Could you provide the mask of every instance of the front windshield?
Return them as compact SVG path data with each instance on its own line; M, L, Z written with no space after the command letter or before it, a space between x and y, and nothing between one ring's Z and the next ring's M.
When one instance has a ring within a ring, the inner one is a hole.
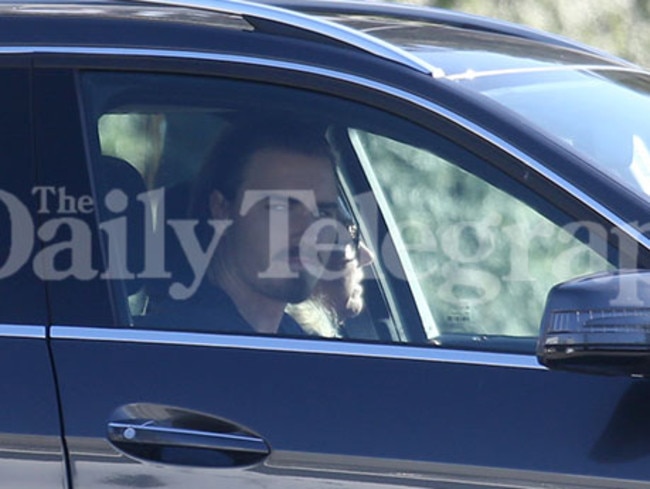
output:
M565 142L584 155L586 160L622 182L646 198L650 197L650 126L647 122L647 116L650 112L650 75L642 72L618 69L598 70L563 67L544 70L535 70L452 77L513 110Z

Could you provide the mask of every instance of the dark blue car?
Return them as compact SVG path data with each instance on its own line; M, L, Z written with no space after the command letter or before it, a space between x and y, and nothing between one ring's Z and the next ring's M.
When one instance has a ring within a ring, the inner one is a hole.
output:
M442 10L383 4L316 1L252 3L226 0L48 1L37 3L0 2L0 352L3 408L0 412L0 487L5 488L411 488L650 489L650 292L650 99L650 74L636 65L571 41L515 25Z

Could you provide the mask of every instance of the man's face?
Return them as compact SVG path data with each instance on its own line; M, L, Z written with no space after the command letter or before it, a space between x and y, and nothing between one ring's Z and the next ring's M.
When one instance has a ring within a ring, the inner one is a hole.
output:
M258 151L251 156L245 170L243 182L234 202L229 205L229 217L234 222L224 237L219 250L231 273L235 273L247 287L260 294L282 302L300 302L310 295L317 278L308 272L307 268L314 269L314 264L304 263L311 255L317 261L317 252L303 249L310 244L303 242L300 250L301 239L310 225L318 219L317 206L320 211L335 210L337 205L337 186L331 162L327 158L304 155L286 150L269 148Z

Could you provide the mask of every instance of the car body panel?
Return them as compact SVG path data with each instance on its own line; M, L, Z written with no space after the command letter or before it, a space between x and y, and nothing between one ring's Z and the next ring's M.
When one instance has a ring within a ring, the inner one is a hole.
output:
M61 387L76 487L102 487L117 480L153 480L171 486L181 474L195 487L229 487L263 483L270 488L292 483L324 488L342 478L349 487L421 487L438 481L454 487L510 487L515 479L518 487L542 487L551 480L541 474L553 467L553 482L564 487L647 487L646 447L641 408L650 393L643 381L565 374L536 369L437 361L435 350L388 347L405 355L402 359L391 358L372 346L349 346L347 355L339 352L336 344L309 345L310 341L272 339L249 340L218 336L137 331L104 331L57 327L53 329L55 359L64 382ZM270 457L249 469L205 468L190 470L176 466L133 462L118 453L104 440L106 424L115 408L136 402L144 402L201 412L252 429L273 448ZM75 392L89 390L99 376L106 381L91 403L78 404ZM94 446L92 458L85 449ZM87 375L78 374L82 365Z
M8 488L23 487L63 488L67 486L66 462L60 433L57 398L44 327L23 325L1 325L0 330L0 341L3 409L0 418L0 472L2 476L0 487Z
M0 254L2 261L0 288L0 388L2 403L0 414L0 487L12 488L21 487L65 488L67 484L67 470L56 387L47 339L47 305L44 285L34 274L31 268L21 267L37 254L32 237L38 221L37 204L31 193L35 184L35 168L32 149L33 145L29 60L22 56L0 59L0 83L3 89L0 95L0 104L3 108L0 117L1 174L0 221L3 231L0 237ZM22 236L18 243L13 242L13 236Z
M115 289L100 280L76 281L67 277L33 283L32 325L0 328L8 406L0 418L0 485L85 488L108 487L330 487L543 488L547 487L633 489L650 488L650 426L645 415L650 389L645 379L581 375L547 370L531 355L429 346L156 331L121 325ZM25 132L34 131L30 154L16 157L38 167L24 183L22 198L33 203L34 223L69 217L62 203L36 206L29 191L35 174L39 185L63 191L74 200L95 194L90 158L94 134L84 119L82 76L89 71L179 74L296 88L356 102L410 122L482 157L484 162L575 218L592 218L641 248L638 263L648 264L648 239L628 221L645 216L647 204L598 173L575 154L486 97L436 75L436 60L448 59L444 72L464 73L468 70L595 65L615 70L637 69L567 42L501 26L486 23L462 33L459 16L448 17L448 25L431 27L433 48L382 23L366 30L388 33L383 40L400 39L396 53L377 56L334 41L326 24L321 35L274 20L246 20L246 16L150 3L94 2L14 7L0 3L0 60L20 59L33 93ZM417 288L402 284L402 320L425 341ZM259 442L249 455L204 449L217 441ZM427 73L398 56L401 49L434 53L424 61L435 69ZM160 445L136 447L139 433L159 426L165 429ZM98 217L93 211L71 213L98 236ZM487 40L501 44L504 52L488 57L475 48ZM345 25L367 25L358 10ZM341 18L352 14L353 8L341 7ZM114 435L120 422L130 427ZM621 246L618 236L611 236L612 245ZM329 7L324 17L337 17Z

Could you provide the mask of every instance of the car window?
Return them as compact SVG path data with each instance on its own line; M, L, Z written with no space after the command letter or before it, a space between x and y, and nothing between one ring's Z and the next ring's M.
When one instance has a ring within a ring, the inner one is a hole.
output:
M650 134L647 129L643 115L650 101L648 96L650 81L646 73L628 70L583 71L579 70L549 70L544 72L508 74L469 81L470 77L460 76L458 79L498 102L515 111L581 153L585 161L601 170L610 177L619 180L630 190L636 192L647 199L650 194L650 183L648 176ZM545 104L538 103L543 99Z
M195 76L89 72L83 78L89 148L106 271L103 275L112 284L116 326L239 334L273 334L355 341L401 342L445 347L532 352L546 294L554 284L571 277L611 267L606 258L611 253L600 229L577 221L573 216L457 143L393 115L345 100L288 87Z
M112 283L116 325L192 331L248 334L267 333L250 327L252 312L262 302L285 303L278 330L268 331L289 336L388 341L408 339L385 300L386 291L377 277L373 251L364 239L343 188L342 173L337 168L344 164L327 137L333 114L344 114L347 104L292 89L200 77L182 76L87 73L83 81L92 171L107 272L103 275ZM242 174L218 167L221 161L231 168L243 165L239 155L255 143L263 147L244 159L255 159L259 154L280 160L280 171L268 171L265 162ZM290 125L284 141L268 150L260 126L272 136L279 132L269 121ZM304 280L308 290L284 291L284 274L300 276L288 288ZM303 252L303 243L311 238L319 248L312 257ZM221 265L212 261L213 255L219 255L222 245L230 253ZM216 280L236 274L234 290ZM256 300L241 300L236 292L244 287ZM215 188L227 204L215 211ZM235 190L242 180L253 183L244 193ZM302 230L306 240L298 238L294 228L308 222ZM313 107L308 115L286 107ZM238 245L221 244L233 235ZM220 269L234 269L219 276ZM283 169L286 159L292 171Z
M410 278L425 300L420 306L430 311L429 337L435 344L484 349L531 349L534 344L547 293L554 284L574 277L613 268L607 260L608 248L602 228L596 224L570 220L556 215L555 222L543 214L556 214L552 207L537 202L532 192L520 191L511 180L477 175L460 166L469 166L470 155L452 151L442 155L416 145L431 146L423 141L407 142L366 131L351 130L352 142L376 180L376 191L382 194L393 225L393 234L401 240L405 258L412 264ZM474 165L479 172L481 161ZM460 156L466 161L453 161Z

